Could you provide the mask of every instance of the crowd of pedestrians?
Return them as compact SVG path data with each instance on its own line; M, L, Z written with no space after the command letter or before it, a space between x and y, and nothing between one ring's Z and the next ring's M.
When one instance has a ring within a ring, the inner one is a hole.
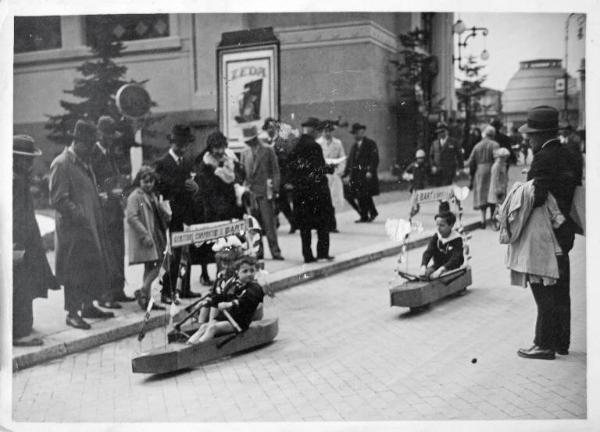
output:
M15 346L42 345L42 339L31 337L33 321L32 300L63 287L66 324L77 329L91 329L88 318L111 318L122 303L136 300L146 310L151 297L151 287L161 274L161 304L169 304L201 295L191 290L190 264L202 265L201 284L212 286L207 267L216 260L210 245L193 246L189 255L174 247L168 268L161 272L169 232L184 231L184 226L240 218L247 213L258 220L273 260L285 260L278 243L279 212L288 219L291 234L298 230L304 263L335 259L330 253L330 234L339 232L334 213L347 201L359 216L357 223L370 223L379 215L372 198L379 193L377 144L366 136L366 126L355 122L350 129L354 139L347 156L342 142L332 135L337 123L310 117L301 123L301 134L274 119L267 118L261 130L254 126L242 130L247 149L237 155L227 147L227 138L218 130L208 136L204 150L194 158L190 150L195 139L189 125L175 125L168 136L169 149L151 165L142 165L132 182L128 159L114 144L119 135L111 117L101 117L96 125L80 119L75 125L71 143L51 164L49 181L50 203L56 214L55 276L49 268L36 220L30 188L33 159L41 153L30 136L18 135L13 138L14 171L13 176L13 340ZM582 232L571 212L576 188L582 183L583 161L580 142L576 142L568 128L559 135L558 112L548 106L531 109L527 122L518 132L524 134L518 144L514 133L509 137L498 131L502 124L494 122L471 135L478 138L467 154L442 121L436 125L437 137L427 149L420 148L402 177L412 181L411 191L452 184L460 170L470 175L474 209L480 209L485 228L487 208L500 219L500 240L509 245L507 260L513 283L530 286L538 309L534 346L517 352L521 357L549 359L568 352L570 320L569 256L575 233ZM513 150L526 138L531 145L533 160L525 182L508 189L508 166L516 160ZM124 219L127 225L128 264L144 264L143 279L132 297L125 295L125 242ZM443 245L452 239L453 219L444 215L436 219ZM262 236L257 258L265 258ZM313 229L317 235L316 252L311 245ZM154 303L153 309L165 309L162 305Z

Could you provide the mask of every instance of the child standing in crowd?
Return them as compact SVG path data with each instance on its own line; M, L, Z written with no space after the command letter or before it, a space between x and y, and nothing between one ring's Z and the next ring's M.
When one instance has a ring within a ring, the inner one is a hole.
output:
M428 166L426 160L426 153L422 149L418 149L415 154L415 159L405 170L402 175L403 180L411 182L410 192L412 193L417 190L425 189L427 185ZM420 206L416 202L411 210L411 216L418 214Z
M507 161L510 156L509 150L505 148L500 148L494 151L494 162L491 169L491 178L488 198L487 200L489 205L501 205L503 202L506 196L508 184L508 176Z
M166 231L170 217L159 202L154 190L154 186L157 179L157 174L151 166L144 165L139 170L134 181L135 188L129 196L127 201L126 218L129 228L128 239L129 265L144 263L144 272L142 288L134 293L140 307L145 310L151 295L151 284L158 276L161 263L166 244ZM154 303L153 309L160 310L165 308Z
M223 299L217 304L217 308L222 312L216 317L216 321L212 321L201 326L198 330L188 341L188 343L201 343L223 334L234 332L235 328L227 319L223 311L228 311L231 317L240 327L243 331L247 330L257 309L263 300L264 294L262 287L256 282L255 277L257 270L257 263L256 258L249 256L243 256L236 262L236 275L239 282L233 295L230 299Z
M423 254L422 263L419 275L427 277L431 279L439 278L444 272L455 269L461 266L464 262L462 238L459 233L452 229L456 221L456 216L451 211L444 211L435 216L435 220L437 228L437 232L431 238L426 249ZM433 259L433 264L429 266L429 262Z

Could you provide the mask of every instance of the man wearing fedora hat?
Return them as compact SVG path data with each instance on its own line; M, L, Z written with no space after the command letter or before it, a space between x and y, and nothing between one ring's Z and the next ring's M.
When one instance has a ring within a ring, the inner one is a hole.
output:
M280 187L280 173L276 155L273 149L258 139L258 130L256 126L243 129L244 142L249 146L240 154L240 162L244 172L244 185L250 190L253 216L257 218L266 235L273 260L283 260L278 243L275 210L274 203L278 196ZM262 235L258 255L264 255Z
M431 179L434 186L442 186L451 185L458 169L462 169L464 164L463 157L460 144L454 139L449 136L448 126L443 122L438 122L436 128L437 138L431 143L429 154L429 159L432 177Z
M172 127L171 134L167 137L170 143L170 150L155 162L155 169L158 176L157 191L162 195L164 200L168 200L172 211L172 216L169 228L171 232L183 231L183 225L193 223L194 215L193 203L195 195L198 191L198 187L192 176L193 160L185 156L195 139L188 125L177 124ZM162 302L169 304L173 301L178 304L175 291L175 286L179 272L181 257L181 248L174 248L170 268L162 280ZM192 292L190 286L190 270L188 266L183 282L180 296L184 298L192 298L200 295Z
M33 346L42 345L43 341L36 337L31 337L33 322L33 310L32 303L35 298L47 298L47 289L58 290L60 287L49 266L43 245L39 228L35 216L33 201L30 190L30 180L34 158L42 154L40 150L35 147L33 138L26 135L15 135L13 139L13 280L13 346Z
M346 198L350 205L359 213L360 217L355 223L372 222L378 215L374 202L372 197L379 194L379 184L377 170L379 162L379 158L377 146L375 142L365 136L366 126L359 123L352 124L351 132L355 138L355 142L350 150L345 169L342 178L346 186L345 191Z
M570 265L568 253L572 249L576 225L570 215L575 189L582 181L581 168L568 150L561 143L557 135L559 128L559 112L551 106L537 106L528 112L527 123L520 127L519 131L528 135L534 155L527 178L534 181L534 207L540 206L545 204L549 192L553 195L566 221L553 231L563 254L557 255L559 278L556 284L546 285L542 282L529 282L537 307L537 317L534 344L531 348L518 350L518 355L525 358L542 359L555 359L555 353L567 355L570 344Z
M92 156L92 164L101 198L104 220L107 228L106 233L106 244L108 248L111 267L110 278L110 288L100 303L101 307L117 309L121 308L119 301L127 302L134 301L134 297L128 297L124 292L125 277L124 256L124 189L128 186L130 168L127 157L121 152L117 151L115 140L122 135L116 131L116 122L109 116L100 116L97 123L98 137Z
M49 187L50 191L50 202L56 211L56 277L65 289L65 309L67 313L67 325L81 329L89 329L90 325L82 318L107 318L115 316L112 312L105 312L95 307L93 303L94 299L102 299L109 286L108 276L110 268L104 233L105 227L95 174L89 163L97 137L96 125L79 119L75 125L72 144L53 160L50 169Z
M322 123L316 117L310 117L302 123L303 133L290 156L289 163L289 179L294 189L294 216L301 235L302 251L305 263L315 262L319 259L332 260L335 258L329 255L329 232L333 209L326 173L333 173L334 167L326 164L321 146L315 140L319 133L318 129ZM314 228L317 232L317 257L313 255L311 244L311 232Z

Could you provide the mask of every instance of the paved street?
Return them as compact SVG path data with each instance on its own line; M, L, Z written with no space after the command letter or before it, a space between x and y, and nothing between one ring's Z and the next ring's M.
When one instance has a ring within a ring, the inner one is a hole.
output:
M477 230L473 234L473 283L466 295L437 303L421 314L409 314L407 309L389 307L388 287L396 281L393 271L396 258L388 258L279 293L276 298L266 301L266 316L279 316L280 332L274 343L266 347L176 374L160 377L132 374L130 359L137 352L164 344L165 333L161 328L150 333L141 345L132 337L13 374L14 421L40 422L243 421L366 421L391 420L500 419L586 419L585 239L578 237L572 255L573 337L570 356L559 356L553 361L519 359L515 350L531 345L536 308L530 291L508 285L508 271L503 267L504 247L497 243L497 232ZM418 266L422 249L410 252L410 268Z

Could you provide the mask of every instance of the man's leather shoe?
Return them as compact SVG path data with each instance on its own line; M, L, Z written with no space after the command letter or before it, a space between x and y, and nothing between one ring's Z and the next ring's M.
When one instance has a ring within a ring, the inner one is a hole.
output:
M190 291L186 291L188 292L181 293L180 297L183 298L197 298L202 297L202 295L201 293L197 293Z
M66 320L66 324L74 328L86 330L91 329L91 326L79 316L80 315L74 314L75 315L68 314Z
M283 261L284 259L282 255L275 255L271 258L274 260Z
M202 276L201 275L200 280L201 285L208 286L212 286L214 283L213 279L212 281L208 276Z
M556 353L560 355L567 355L569 354L569 350L567 349L556 349Z
M355 223L365 223L369 221L367 218L360 218L360 219L355 221Z
M376 214L372 215L368 218L368 222L371 222L377 218L378 214L377 212Z
M110 309L121 309L122 307L120 304L115 301L105 301L103 302L99 302L98 305L103 308Z
M127 296L124 292L123 292L114 297L114 301L117 302L131 302L136 300L136 298Z
M330 230L330 233L339 233L341 232L337 229L332 229L334 230Z
M27 347L40 346L44 344L43 340L39 338L35 337L22 337L24 338L17 339L13 339L13 346L18 347Z
M325 260L330 261L334 260L335 258L334 256L326 255L328 256L317 257L317 259L321 259Z
M81 317L86 318L110 318L114 317L114 313L112 312L106 312L99 309L93 306L92 306L85 308L82 310Z
M305 257L304 262L308 264L309 263L313 263L317 261L317 259L313 257L309 257L311 258L306 258Z
M518 350L518 354L520 357L532 359L542 359L551 360L555 359L555 354L554 350L548 349L543 349L536 345L535 345L528 349L522 349L524 348Z
M168 296L161 296L161 301L162 303L170 305L172 303L172 299ZM175 302L174 300L175 305L179 305L180 303L179 299L175 298Z

